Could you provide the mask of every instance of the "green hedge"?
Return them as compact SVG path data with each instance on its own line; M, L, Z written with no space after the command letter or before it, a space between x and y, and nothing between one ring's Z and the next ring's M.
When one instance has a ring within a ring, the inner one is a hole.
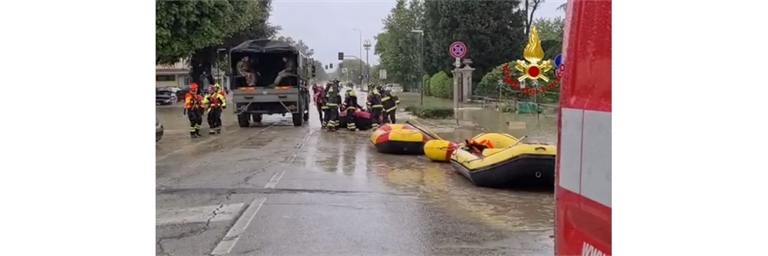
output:
M434 107L426 106L422 109L421 107L417 106L406 106L405 110L412 113L413 115L424 118L437 119L448 119L454 117L454 113L453 108L439 107Z
M502 64L485 74L474 90L474 95L486 96L492 98L499 98L499 80L504 81L503 68L504 64ZM500 86L503 86L501 96L504 99L510 99L514 98L521 101L531 101L535 98L530 95L524 94L517 90L512 89L510 85L504 83ZM540 94L537 97L537 101L543 103L553 103L558 102L559 94L553 93L548 93L544 95ZM509 62L509 68L512 72L511 76L515 79L523 74L517 70L513 67L517 64L513 62ZM544 73L544 74L551 79L555 79L555 72L554 68Z
M452 78L448 76L445 72L441 71L441 72L435 74L430 78L428 92L429 90L431 96L442 98L452 98L453 94L453 83Z

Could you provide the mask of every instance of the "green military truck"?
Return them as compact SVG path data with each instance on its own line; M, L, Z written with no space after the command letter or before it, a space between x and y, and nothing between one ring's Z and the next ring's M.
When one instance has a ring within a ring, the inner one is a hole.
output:
M282 41L267 39L248 40L231 49L229 55L231 72L230 83L232 98L231 106L238 117L239 127L249 127L251 121L260 123L263 115L269 115L278 114L282 115L291 114L294 126L302 126L309 118L310 95L308 86L310 77L313 76L313 61L302 54L294 47Z

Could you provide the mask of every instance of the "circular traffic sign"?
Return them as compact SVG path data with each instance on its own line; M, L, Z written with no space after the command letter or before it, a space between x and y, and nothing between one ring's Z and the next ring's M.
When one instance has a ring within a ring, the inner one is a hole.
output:
M450 46L449 51L452 57L457 58L462 58L466 55L467 51L467 47L466 46L463 42L457 41L453 42Z
M559 68L563 62L562 55L557 55L555 58L555 64L557 68Z

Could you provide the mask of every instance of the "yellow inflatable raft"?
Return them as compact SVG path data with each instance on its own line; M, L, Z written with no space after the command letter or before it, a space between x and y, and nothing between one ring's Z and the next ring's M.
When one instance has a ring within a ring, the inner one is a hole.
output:
M522 143L519 139L507 134L497 133L483 133L474 137L471 141L460 144L458 149L451 155L451 165L477 186L486 187L550 188L554 187L556 147L551 145L543 144L532 144Z
M388 124L382 126L374 131L371 136L371 140L378 152L391 154L424 155L424 143L430 139L421 132L407 125L395 124Z
M444 140L434 139L430 140L424 144L424 152L427 158L433 161L444 162L448 162L451 158L451 156L456 149L458 148L458 144L450 141Z

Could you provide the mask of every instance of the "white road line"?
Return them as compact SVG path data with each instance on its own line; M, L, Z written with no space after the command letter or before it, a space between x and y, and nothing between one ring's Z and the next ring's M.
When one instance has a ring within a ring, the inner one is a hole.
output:
M285 173L285 171L280 171L282 172L276 172L271 178L264 188L269 189L275 188L280 179L282 178Z
M225 236L218 244L211 253L213 255L225 255L231 252L231 251L254 217L263 205L267 198L256 198L249 206L245 211L235 223L229 230Z
M288 162L289 163L295 162L293 161L296 159L297 155L295 154L291 156Z
M242 203L235 204L231 204L222 206L216 205L189 208L175 209L158 209L156 212L156 226L178 223L194 223L207 222L210 218L210 222L224 221L234 219L244 204ZM216 212L214 217L214 211Z

